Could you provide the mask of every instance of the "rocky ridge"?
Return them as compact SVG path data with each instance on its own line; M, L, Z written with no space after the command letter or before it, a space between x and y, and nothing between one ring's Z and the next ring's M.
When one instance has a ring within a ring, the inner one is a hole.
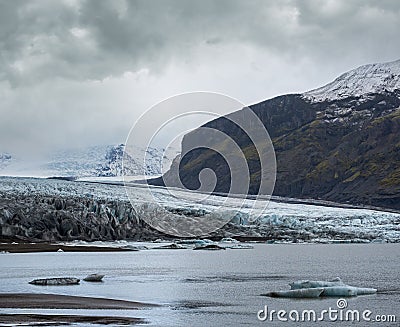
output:
M400 209L400 88L399 84L400 60L391 63L377 64L364 66L344 74L333 82L319 89L301 94L282 95L248 107L260 118L269 133L275 149L277 164L277 176L274 195L286 197L322 199L345 203L371 205L396 209ZM202 148L194 150L175 162L178 166L181 182L189 189L197 189L199 185L199 173L206 168L212 169L217 176L216 192L228 194L230 185L230 171L223 159L214 151ZM203 125L218 130L229 136L238 144L248 163L251 182L249 186L248 194L258 194L260 182L260 158L245 132L225 117L221 117ZM206 137L195 130L183 137L182 148L190 148L191 143L195 144L198 137ZM163 185L163 179L150 180L150 184ZM216 142L215 148L223 149L224 145ZM240 110L226 116L240 115ZM162 178L167 179L171 177L168 172Z

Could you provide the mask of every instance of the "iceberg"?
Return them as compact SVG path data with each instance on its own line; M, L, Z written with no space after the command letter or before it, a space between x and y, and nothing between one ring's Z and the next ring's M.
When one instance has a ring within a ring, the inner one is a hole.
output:
M202 246L210 243L204 240L198 239L189 239L185 240L185 239L183 240L179 240L177 243L179 244L193 246Z
M353 287L355 290L358 296L359 295L366 295L375 294L377 291L377 289L373 288L367 288Z
M357 296L356 288L348 286L332 286L328 287L324 287L321 296L326 297L346 297Z
M365 288L352 286L344 284L342 280L338 277L330 281L324 281L302 280L296 281L289 284L291 288L290 290L286 291L269 292L269 293L263 295L274 297L300 298L319 297L349 297L361 295L375 294L377 291L377 289L371 288Z
M233 238L232 238L226 237L228 238L222 238L220 241L220 243L239 243L239 241Z
M296 289L311 288L326 287L343 286L345 285L339 277L338 277L330 281L321 281L303 280L297 281L290 283L289 284L292 290Z
M343 286L339 286L325 287L323 292L321 296L331 297L329 296L336 297L340 297L353 296L364 295L375 294L377 291L377 289L371 288L362 288L344 285Z
M364 288L352 286L344 284L342 280L338 277L330 281L312 281L308 280L296 281L289 284L292 290L299 289L317 288L322 287L324 288L324 292L320 296L351 296L372 294L376 293L378 289L370 288Z
M152 248L154 249L186 249L188 248L180 244L174 243L170 244L164 245L157 247Z
M104 276L105 275L101 274L93 273L95 274L91 274L85 277L83 280L87 282L102 282L102 280Z
M74 285L79 284L80 280L78 278L72 277L62 277L58 278L54 278L36 279L29 282L29 284L35 285L46 286L50 286L57 285L55 286L70 285Z

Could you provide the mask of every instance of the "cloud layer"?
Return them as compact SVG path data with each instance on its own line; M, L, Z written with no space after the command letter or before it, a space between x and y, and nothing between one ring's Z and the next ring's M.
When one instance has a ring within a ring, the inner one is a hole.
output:
M0 2L0 100L2 119L0 123L0 148L19 148L25 150L33 142L43 148L71 143L114 142L124 137L134 121L147 107L169 95L194 90L208 90L226 93L247 103L252 103L281 93L304 91L327 82L344 71L365 63L395 60L400 52L398 33L400 29L400 2L371 0L347 1L328 0L292 1L235 0L203 1L123 1L38 0L34 1L4 0Z

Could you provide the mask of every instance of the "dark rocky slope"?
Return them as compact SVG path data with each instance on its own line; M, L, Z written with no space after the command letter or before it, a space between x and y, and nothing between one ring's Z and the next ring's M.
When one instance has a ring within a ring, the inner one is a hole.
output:
M358 204L365 204L400 209L400 90L395 90L321 101L315 101L304 95L284 95L254 105L250 107L261 120L268 131L275 147L277 162L277 177L274 195L303 198L316 198ZM180 178L185 186L196 190L199 186L198 173L205 168L212 168L216 174L218 179L215 192L228 192L230 184L229 169L222 157L212 150L198 149L190 152L180 160L175 160L174 164L179 166ZM208 123L204 126L220 130L234 139L244 153L248 163L251 177L250 194L257 194L260 181L259 155L244 132L227 119L223 117ZM199 137L196 130L183 137L182 147L190 146L191 141ZM151 180L150 184L163 185L163 179ZM163 178L171 178L168 173ZM224 145L216 143L217 148ZM230 115L238 115L239 111Z

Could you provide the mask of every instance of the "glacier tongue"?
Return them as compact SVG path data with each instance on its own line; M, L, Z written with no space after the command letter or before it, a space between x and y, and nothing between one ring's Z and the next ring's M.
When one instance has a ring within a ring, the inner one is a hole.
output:
M248 216L254 200L247 199L240 207L224 206L225 198L212 195L203 200L203 195L195 193L190 193L191 197L183 200L170 193L169 189L157 187L153 188L151 195L147 191L147 187L131 183L130 188L134 199L133 205L141 217L158 217L155 213L154 206L148 204L154 201L179 217L190 219L203 216L216 211L220 214L224 214L225 210L238 210L237 214L227 228L221 230L220 238L242 236L260 237L281 242L317 242L321 243L362 242L400 242L400 214L366 209L326 207L320 205L287 203L271 201L257 221ZM73 199L77 204L90 202L97 203L97 208L93 207L93 215L101 207L102 214L109 211L124 220L124 213L118 214L122 209L131 207L125 188L120 185L78 182L45 179L0 177L0 221L12 220L13 216L18 224L18 216L12 213L19 212L27 217L31 217L25 212L31 210L38 210L61 211L50 204L45 208L40 209L43 203L40 199L57 199L65 202ZM75 215L73 219L85 217L89 220L91 216L82 216L73 211L64 209L65 213ZM42 212L37 217L39 223L43 216ZM28 220L28 227L33 224Z
M364 65L343 74L330 83L322 87L303 93L303 96L309 100L318 102L323 101L340 100L351 96L358 97L366 95L370 93L381 93L387 91L393 92L395 90L400 90L400 59L392 62L372 64Z

